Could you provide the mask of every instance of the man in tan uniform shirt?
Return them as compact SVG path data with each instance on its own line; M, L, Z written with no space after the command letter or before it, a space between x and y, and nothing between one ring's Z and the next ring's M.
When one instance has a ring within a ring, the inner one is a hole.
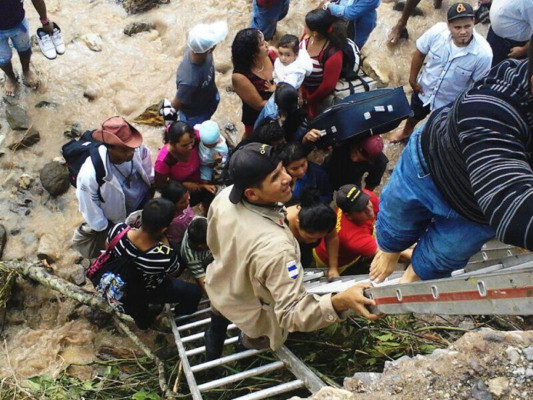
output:
M282 204L291 199L290 177L275 156L272 147L263 144L251 143L237 150L231 158L229 168L234 185L223 190L212 203L208 215L207 243L214 256L214 262L207 267L206 288L213 308L224 317L213 315L211 324L206 333L207 359L217 358L221 355L228 319L244 332L244 347L269 347L275 350L281 347L290 332L316 330L341 320L340 314L349 309L372 320L379 318L364 307L375 303L363 296L364 285L358 285L338 294L320 296L307 293L303 283L303 269L300 263L299 247L287 224L285 209Z

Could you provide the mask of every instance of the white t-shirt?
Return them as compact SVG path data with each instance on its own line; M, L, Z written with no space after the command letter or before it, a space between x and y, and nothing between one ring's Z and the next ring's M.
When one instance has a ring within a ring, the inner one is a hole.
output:
M273 78L276 84L283 82L290 84L297 89L300 87L305 77L311 74L313 67L312 61L306 49L300 48L298 56L294 62L288 65L283 65L278 57L274 63L274 69Z
M490 15L491 27L495 34L503 38L515 41L523 42L529 40L533 32L533 0L493 0L490 11Z

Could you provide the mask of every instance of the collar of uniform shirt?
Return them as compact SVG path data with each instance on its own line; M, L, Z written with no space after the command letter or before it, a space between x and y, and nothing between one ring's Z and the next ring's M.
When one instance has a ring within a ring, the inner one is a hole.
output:
M286 221L287 210L281 203L272 206L264 205L259 205L251 203L243 199L242 203L245 207L251 211L256 213L272 221L278 225L282 227L288 227L288 224L284 221Z

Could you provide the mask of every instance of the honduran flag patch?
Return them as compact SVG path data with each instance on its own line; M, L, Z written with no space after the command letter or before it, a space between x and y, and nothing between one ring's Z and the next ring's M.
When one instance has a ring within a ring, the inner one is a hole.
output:
M298 267L296 262L294 261L289 261L286 265L289 277L289 278L294 279L296 279L298 276Z

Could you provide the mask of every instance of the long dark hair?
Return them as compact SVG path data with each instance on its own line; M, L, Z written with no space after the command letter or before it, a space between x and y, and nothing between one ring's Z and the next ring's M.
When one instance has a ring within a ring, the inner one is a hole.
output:
M328 39L331 44L339 50L343 50L347 43L346 24L341 19L331 15L328 11L321 9L314 9L307 13L305 17L305 22L308 28L312 31L318 32L321 35Z
M233 41L231 49L233 66L235 71L250 71L256 55L258 54L260 39L260 31L255 28L247 28L239 31L236 35Z
M335 227L336 221L336 214L330 207L324 204L319 201L319 193L316 188L306 187L302 192L300 204L301 208L298 215L300 229L304 230L311 233L322 232L330 232Z
M165 144L169 143L173 144L179 142L182 136L187 133L194 138L195 136L193 128L187 124L181 121L174 121L170 126L166 128L164 132L163 141Z

